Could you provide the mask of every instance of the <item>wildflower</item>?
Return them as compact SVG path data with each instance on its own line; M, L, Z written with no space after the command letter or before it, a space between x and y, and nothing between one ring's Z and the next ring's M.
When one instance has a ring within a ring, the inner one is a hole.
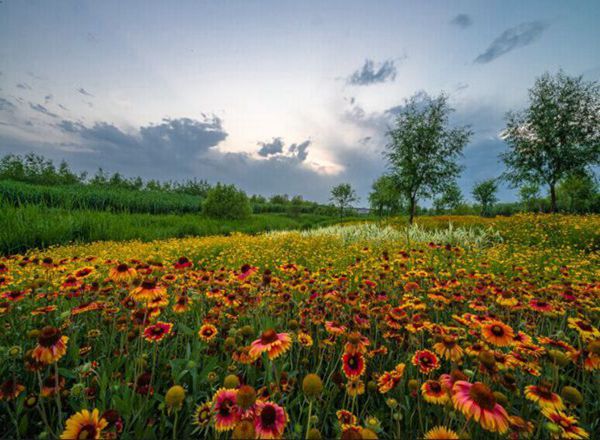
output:
M212 406L211 402L206 402L197 406L194 412L193 421L192 423L199 426L206 426L209 422L211 418L212 414Z
M356 378L360 376L365 372L366 366L365 362L364 357L359 351L355 353L345 353L342 357L342 363L343 361L342 369L347 378L351 379Z
M270 402L262 402L258 401L257 405L255 421L254 425L257 437L263 439L273 439L280 438L283 434L286 425L288 421L288 417L285 409L274 403Z
M9 401L14 399L25 390L24 386L16 381L9 379L0 385L0 401L3 400Z
M535 385L530 385L525 387L525 397L530 400L538 404L542 408L553 408L557 410L561 410L565 408L561 398L558 394L552 392L547 384L544 383L537 386Z
M427 374L439 368L439 360L435 354L428 350L418 350L412 358L413 365L417 366L420 372L424 374Z
M38 343L31 354L32 358L39 362L47 364L51 364L57 361L66 354L68 338L67 336L63 336L58 328L47 326L43 328L38 337Z
M514 333L512 328L505 324L499 321L492 321L487 323L482 326L482 334L486 341L494 345L502 347L511 345L513 342Z
M257 397L256 390L251 386L247 385L243 385L238 389L236 397L236 402L239 407L243 410L247 410L251 408L255 404Z
M305 394L308 398L313 398L318 397L321 393L323 388L322 379L316 374L312 373L305 376L302 384L303 390Z
M448 360L455 362L459 361L462 357L464 352L462 348L458 344L456 338L449 336L444 336L441 341L433 345L434 351L441 357Z
M453 387L453 394L452 399L454 406L464 414L468 419L472 418L482 426L486 430L493 432L505 433L508 429L508 415L503 407L496 403L495 397L492 392L485 384L478 382L473 384L465 381L457 381Z
M449 399L448 393L444 389L439 381L433 380L428 380L421 386L421 390L424 400L430 403L438 404L442 405L446 403Z
M218 431L226 431L234 429L235 425L239 419L239 413L236 401L236 390L221 388L215 394L213 398L214 413L216 418L215 425L215 429Z
M105 419L100 417L99 410L95 408L91 413L85 409L71 416L66 422L66 427L60 438L62 440L85 439L100 439L102 431L108 424L108 423Z
M275 359L290 349L291 345L291 336L287 333L277 333L272 328L262 333L261 337L253 342L251 343L250 356L257 358L264 352L266 352L270 360Z
M198 333L198 337L202 340L207 343L211 341L218 335L218 331L216 327L214 325L210 324L206 324L202 325Z
M173 324L159 321L155 324L149 326L144 329L143 335L145 340L149 342L159 342L163 340L167 336L170 334L173 326Z
M436 426L427 432L424 437L425 440L459 440L459 437L457 433L443 426Z
M589 438L589 434L583 429L577 425L578 421L575 417L569 416L563 412L552 408L544 408L542 411L543 415L550 420L553 424L559 428L560 438L577 439L585 439Z

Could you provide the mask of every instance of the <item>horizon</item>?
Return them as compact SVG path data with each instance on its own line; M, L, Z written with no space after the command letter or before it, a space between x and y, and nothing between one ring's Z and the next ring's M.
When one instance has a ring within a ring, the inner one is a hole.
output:
M393 123L394 111L406 98L423 91L433 96L446 91L455 110L453 124L470 124L474 132L461 161L465 168L458 182L467 201L472 201L470 190L476 181L500 175L504 169L497 156L506 148L500 136L506 111L524 108L528 90L542 73L560 70L596 82L600 77L599 27L600 3L591 1L568 4L560 2L461 2L457 4L384 1L371 6L368 2L233 2L225 4L182 2L175 5L157 2L19 2L3 0L0 4L0 155L38 153L55 161L66 160L75 172L93 172L98 168L132 177L165 181L192 179L235 184L250 194L299 194L307 200L327 203L331 186L343 182L351 183L361 198L357 206L366 206L372 182L386 170L383 152L387 127ZM515 201L515 191L503 184L498 195L503 202Z

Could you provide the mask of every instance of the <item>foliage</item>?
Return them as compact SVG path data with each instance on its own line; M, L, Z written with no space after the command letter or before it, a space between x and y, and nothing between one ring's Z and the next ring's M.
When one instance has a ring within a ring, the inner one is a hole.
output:
M443 192L439 197L434 200L433 206L437 213L442 213L447 210L451 211L459 209L464 203L464 199L461 190L456 182L450 182L447 186Z
M244 192L233 185L218 184L209 190L202 206L203 213L210 218L225 219L246 219L251 215L252 211L248 198Z
M504 176L515 185L525 182L533 182L547 185L550 193L552 211L557 212L556 185L563 179L572 174L585 172L590 167L600 162L600 88L596 82L586 82L580 77L570 77L560 70L555 76L546 73L536 80L533 88L529 90L529 107L521 112L509 112L506 117L507 125L503 135L510 148L501 156L508 169Z
M398 114L395 127L389 132L390 141L387 146L386 155L390 169L409 204L410 222L412 223L419 198L431 198L434 194L444 191L458 176L462 168L457 162L472 133L468 127L449 127L449 115L453 110L448 103L448 97L443 94L434 98L417 94L410 98L400 110Z
M491 214L493 205L498 201L496 194L498 188L496 179L488 179L483 181L482 181L475 184L472 190L472 195L477 202L480 206L481 210L481 215L486 216L490 216Z
M344 209L350 206L350 204L358 200L356 193L349 183L341 183L331 189L331 200L339 207L340 217L343 217L344 213Z
M368 197L371 210L375 212L379 216L395 214L399 212L402 208L403 196L397 185L393 176L388 175L384 175L375 180L372 186L372 190Z
M574 174L568 176L560 182L557 188L557 192L558 206L561 211L576 213L586 213L593 212L598 208L597 204L600 198L598 191L598 185L593 176L586 173Z

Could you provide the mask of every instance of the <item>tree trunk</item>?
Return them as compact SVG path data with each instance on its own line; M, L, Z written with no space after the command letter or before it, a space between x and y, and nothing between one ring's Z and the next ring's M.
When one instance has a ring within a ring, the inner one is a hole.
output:
M558 212L557 205L557 201L555 185L556 184L552 183L550 185L551 205L551 211L552 213L556 213Z
M411 197L410 200L410 209L409 224L411 224L412 225L414 220L416 209L416 201L414 197Z

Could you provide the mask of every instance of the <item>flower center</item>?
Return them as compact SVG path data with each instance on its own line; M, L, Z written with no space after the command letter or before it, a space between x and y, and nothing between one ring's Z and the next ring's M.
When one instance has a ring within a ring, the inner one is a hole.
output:
M78 435L77 440L81 440L94 439L96 436L96 429L94 425L88 424L81 428Z
M429 386L430 390L434 392L434 393L438 393L441 391L441 387L439 383L437 382L431 382Z
M274 329L269 329L262 333L261 338L261 342L264 344L270 344L277 341L278 339L277 334Z
M41 346L48 348L53 346L59 341L61 337L61 333L57 328L48 326L43 328L41 333L38 338L38 341Z
M156 282L150 280L146 280L142 282L141 287L144 289L152 289L156 287Z
M491 329L492 333L496 336L502 336L504 333L504 329L498 325L494 325Z
M117 271L122 273L127 271L129 268L127 264L119 264L117 267Z
M266 405L263 409L261 413L261 421L264 426L270 426L274 424L276 420L276 411L274 407L270 405Z
M473 384L469 392L469 395L473 400L478 405L482 408L490 411L494 409L496 402L493 394L491 390L483 383L478 382Z

